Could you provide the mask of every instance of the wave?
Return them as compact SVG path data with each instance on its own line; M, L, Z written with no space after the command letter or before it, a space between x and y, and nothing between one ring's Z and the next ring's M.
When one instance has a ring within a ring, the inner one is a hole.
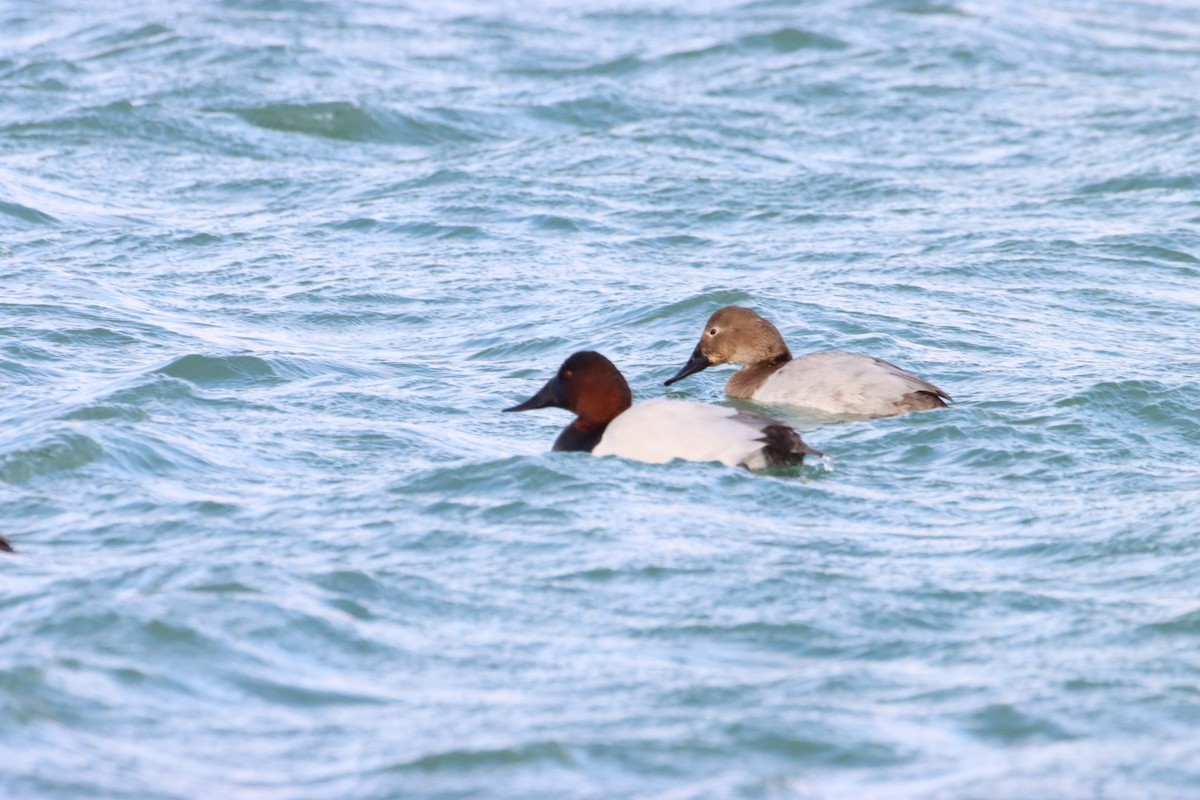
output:
M451 111L404 113L388 109L370 107L343 101L310 103L281 103L236 110L232 112L248 123L266 130L306 135L336 140L426 146L457 142L475 142L487 137L475 124L451 124L439 118L454 115Z
M191 354L174 359L153 372L179 379L199 386L236 385L248 383L273 382L280 380L279 376L268 362L261 358L243 355L233 356L214 356Z
M104 454L104 448L91 436L71 431L59 431L41 438L37 443L11 450L0 456L0 481L12 484L19 484L37 478L57 473L73 471L99 460Z
M26 222L41 225L53 225L59 223L55 217L45 212L17 203L0 200L0 214Z

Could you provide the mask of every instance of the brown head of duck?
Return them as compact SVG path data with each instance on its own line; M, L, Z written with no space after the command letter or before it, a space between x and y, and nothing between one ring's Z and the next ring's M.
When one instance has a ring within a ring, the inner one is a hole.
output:
M749 308L728 305L714 312L707 321L699 342L688 361L680 371L663 384L668 386L686 377L710 367L728 363L743 366L726 384L726 395L736 398L749 398L766 379L793 358L778 328Z

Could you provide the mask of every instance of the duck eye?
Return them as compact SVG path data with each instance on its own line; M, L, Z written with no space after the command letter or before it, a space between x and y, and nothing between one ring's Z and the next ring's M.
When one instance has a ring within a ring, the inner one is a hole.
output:
M713 326L708 332L710 336L715 336L717 333L717 328Z
M573 372L569 370L565 370L561 375L562 379L570 379L572 376Z

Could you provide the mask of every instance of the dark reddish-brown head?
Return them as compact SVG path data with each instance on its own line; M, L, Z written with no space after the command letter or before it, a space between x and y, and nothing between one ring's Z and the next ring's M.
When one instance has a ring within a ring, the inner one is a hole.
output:
M567 430L590 434L587 441L593 446L608 423L632 405L632 396L629 386L617 368L604 355L591 351L582 351L571 355L539 392L521 404L505 409L506 413L550 407L557 407L572 411L577 417ZM560 446L563 442L561 437L555 449L591 449L590 447Z

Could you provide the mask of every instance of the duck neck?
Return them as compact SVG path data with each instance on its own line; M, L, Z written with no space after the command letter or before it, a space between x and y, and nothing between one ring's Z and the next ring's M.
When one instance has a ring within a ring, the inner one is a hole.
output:
M552 450L560 452L591 452L599 442L608 426L608 422L595 426L585 427L577 420L562 431L554 443Z
M793 359L790 353L785 347L784 351L768 359L746 366L730 377L725 388L726 395L733 398L748 399L755 393L768 378Z

